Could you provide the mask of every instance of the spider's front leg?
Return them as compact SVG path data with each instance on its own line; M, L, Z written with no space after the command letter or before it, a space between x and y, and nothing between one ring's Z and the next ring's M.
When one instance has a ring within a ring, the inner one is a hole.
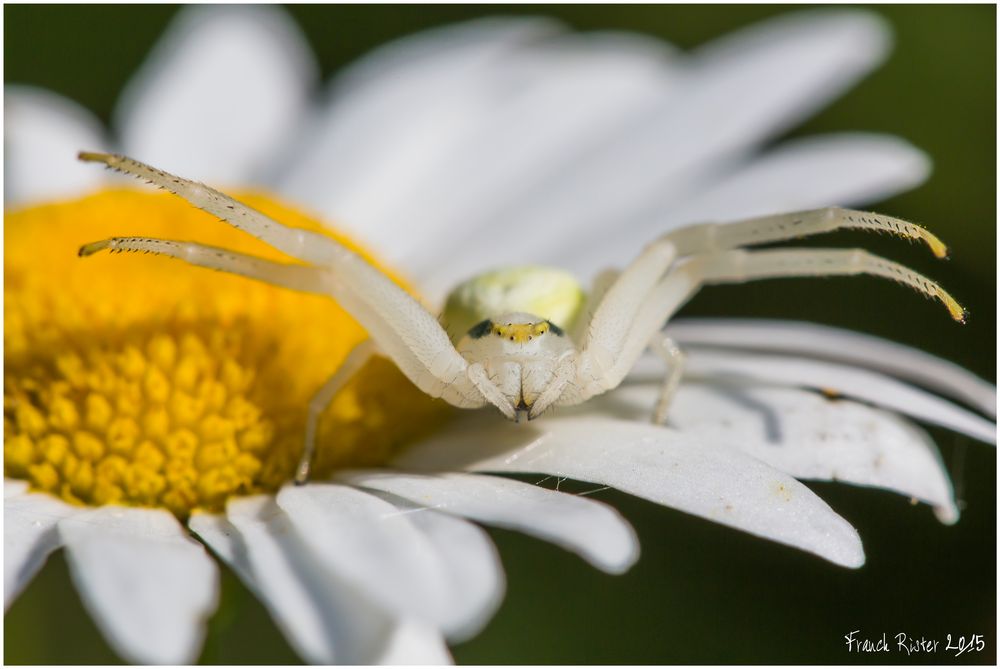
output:
M837 207L828 207L820 209L771 215L723 223L703 223L686 226L667 233L661 238L672 242L681 257L776 242L780 242L843 229L857 229L870 232L886 233L925 243L937 258L947 258L947 247L939 238L921 226L891 216Z
M837 208L758 218L727 224L702 224L676 230L660 238L612 284L595 311L577 357L578 390L560 399L561 404L575 404L618 385L669 318L705 284L736 283L772 278L868 274L896 280L944 304L954 320L964 323L966 312L940 285L902 265L858 249L784 249L760 251L745 250L734 246L777 241L842 228L857 228L889 232L926 242L938 258L946 255L945 245L925 229L898 219ZM655 249L667 249L680 260L652 284L645 281L651 274L636 270ZM657 413L662 416L675 379L667 378ZM601 317L613 313L617 318Z
M613 272L604 272L595 288L599 294L593 313L582 328L576 360L577 380L557 402L563 405L577 404L617 386L632 366L626 362L636 344L629 335L649 293L660 281L677 257L677 249L668 238L651 242L638 257L616 276ZM646 344L648 339L639 346L636 358Z
M457 351L435 317L388 277L357 254L331 238L324 235L286 226L220 192L198 183L167 173L124 156L83 152L79 155L82 160L100 162L116 170L148 180L278 249L301 260L313 263L314 267L278 263L197 244L144 238L117 238L85 245L79 252L85 257L105 248L114 251L144 251L175 257L200 266L239 274L284 287L325 294L334 299L366 329L374 342L420 390L433 397L440 397L454 406L469 408L484 406L486 400L468 376L468 364ZM332 380L324 388L324 396L339 383Z
M195 243L144 237L115 237L85 244L78 251L79 257L87 257L104 250L114 253L146 253L176 258L197 266L239 275L281 287L304 292L328 294L330 276L321 268L276 262L212 246Z
M572 370L573 379L565 384L563 392L553 403L562 406L576 405L618 386L627 374L662 323L645 305L651 292L662 283L663 276L672 266L678 256L676 246L666 237L651 242L636 259L620 272L609 270L598 276L589 304L594 305L592 315L580 326L577 351L568 363ZM635 334L637 329L642 330L645 336Z
M204 184L171 174L126 156L83 151L78 154L80 161L100 163L115 171L141 179L182 198L196 207L261 240L276 249L290 256L309 263L325 264L330 257L346 250L335 241L321 234L284 225L247 205Z
M645 288L644 292L630 297L637 303L628 321L599 321L596 317L591 320L575 360L577 380L557 403L563 405L574 405L618 386L648 346L668 362L668 370L653 417L654 422L661 423L665 421L670 402L680 382L684 365L684 354L672 341L664 337L661 329L671 314L692 296L699 286L699 276L684 270L691 263L685 263L662 274L654 284ZM596 313L616 296L608 289ZM602 345L602 341L616 341L616 347L610 351ZM630 268L626 268L615 285L628 275Z
M171 174L124 156L81 152L80 160L102 163L115 170L144 179L171 192L281 251L318 267L301 269L322 273L325 282L321 291L333 298L365 328L379 347L417 387L433 397L440 397L458 407L482 406L484 400L466 376L467 363L456 351L435 317L384 274L356 253L326 235L287 226L208 186ZM174 256L202 266L213 267L210 259L186 250L197 246L162 240L144 240L157 242L158 248L147 244L140 249ZM288 284L227 267L214 267L243 274L279 285ZM96 246L86 245L82 251L93 252L104 247Z

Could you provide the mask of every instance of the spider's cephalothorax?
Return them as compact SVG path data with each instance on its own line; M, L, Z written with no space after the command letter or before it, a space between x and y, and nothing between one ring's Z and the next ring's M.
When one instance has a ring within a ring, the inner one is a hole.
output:
M571 334L585 303L585 293L576 278L562 269L538 266L517 266L485 272L457 285L448 296L441 319L460 355L471 365L477 365L472 374L491 403L512 420L534 419L560 397L567 377L555 374L577 352Z
M600 276L581 317L582 291L572 301L556 300L576 321L574 342L561 331L570 329L542 309L515 305L494 311L457 309L451 327L458 327L458 348L438 320L392 281L359 256L327 236L288 227L207 186L169 174L123 156L81 152L81 160L100 162L116 170L148 180L306 264L285 264L194 243L132 237L114 238L82 246L81 257L105 250L155 253L179 258L196 265L239 274L276 285L333 297L367 330L371 338L357 347L310 402L303 457L296 475L298 484L307 481L318 416L340 388L374 352L388 356L421 391L464 409L493 405L512 420L525 413L531 419L553 405L575 405L618 386L647 347L666 358L670 368L653 419L664 421L669 401L679 382L684 355L660 330L666 322L703 284L736 283L768 278L868 274L893 279L943 303L956 321L965 322L965 310L936 283L902 265L857 249L786 248L755 250L745 248L846 228L885 232L924 242L938 258L947 256L944 244L924 228L892 217L831 207L724 223L704 223L676 229L652 241L633 262L619 272ZM525 285L516 272L505 274L506 282L480 277L459 293L467 305L497 305L514 295L522 305ZM541 270L558 285L558 271Z
M536 418L548 405L542 406L538 400L559 381L555 373L564 360L575 353L575 347L561 328L545 318L526 313L515 312L484 320L472 327L466 335L459 340L457 350L468 362L481 364L488 382L497 388L507 400L503 407L513 407L515 414L511 418Z

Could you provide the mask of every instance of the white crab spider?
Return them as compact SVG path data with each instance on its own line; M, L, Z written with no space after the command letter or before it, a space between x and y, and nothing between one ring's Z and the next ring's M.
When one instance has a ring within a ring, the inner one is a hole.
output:
M684 354L661 333L661 327L703 284L738 283L762 278L870 274L896 280L942 302L956 321L964 322L966 312L937 284L906 267L860 250L804 249L744 250L740 247L791 239L847 227L887 232L924 241L938 258L947 256L944 244L924 228L891 217L837 208L768 216L725 224L705 223L674 230L651 242L621 273L603 276L592 295L589 317L571 338L546 314L538 316L514 305L510 313L481 313L482 320L452 341L438 320L415 300L366 261L329 237L284 225L208 186L171 175L124 156L82 152L79 157L149 181L308 265L284 264L194 243L145 238L118 237L83 245L81 257L103 250L152 252L178 258L195 265L235 273L282 287L332 296L369 332L370 338L358 346L310 402L302 460L296 472L296 483L306 482L313 455L317 418L343 384L376 352L388 356L420 390L460 408L476 408L491 404L512 420L533 419L550 407L578 404L618 386L648 346L667 360L670 369L653 415L656 422L665 421L667 407L680 379Z

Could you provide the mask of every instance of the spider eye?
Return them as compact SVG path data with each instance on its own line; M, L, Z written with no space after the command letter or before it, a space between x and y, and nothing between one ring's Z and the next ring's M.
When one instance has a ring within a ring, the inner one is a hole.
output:
M468 332L468 336L474 339L477 339L487 335L493 328L493 323L488 319L486 319L473 326Z

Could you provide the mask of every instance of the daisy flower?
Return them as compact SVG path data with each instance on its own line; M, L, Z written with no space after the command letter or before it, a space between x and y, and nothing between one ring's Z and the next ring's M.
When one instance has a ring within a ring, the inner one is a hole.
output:
M864 12L795 14L752 27L682 56L659 41L621 33L579 35L545 19L488 19L419 34L381 48L336 77L322 103L310 105L317 70L295 26L274 8L204 8L184 10L119 100L113 141L85 111L45 90L6 89L5 366L5 603L8 607L55 550L64 549L75 585L102 633L124 659L148 664L194 661L218 598L218 559L226 562L261 600L301 658L319 663L449 662L446 643L470 638L483 628L503 598L504 576L495 548L478 524L514 529L564 547L605 572L622 573L639 557L635 532L611 506L489 473L542 473L601 484L856 568L865 561L857 531L796 478L837 480L893 490L929 503L944 523L958 519L953 492L934 443L907 416L995 442L995 425L947 398L995 416L995 389L956 366L904 347L833 328L767 321L692 321L671 326L691 357L666 428L646 424L660 370L645 360L617 393L526 427L509 425L486 411L458 417L422 395L387 361L370 363L322 416L315 484L289 487L310 396L365 334L335 302L142 256L77 261L79 244L120 233L189 239L272 258L278 254L169 196L125 189L70 161L77 148L114 148L184 176L243 191L239 198L285 223L334 235L432 304L457 280L488 265L531 262L561 264L589 276L597 266L624 262L652 234L684 221L875 200L920 182L928 172L925 156L898 138L856 134L800 139L761 152L762 144L848 87L882 58L887 43L883 25Z

